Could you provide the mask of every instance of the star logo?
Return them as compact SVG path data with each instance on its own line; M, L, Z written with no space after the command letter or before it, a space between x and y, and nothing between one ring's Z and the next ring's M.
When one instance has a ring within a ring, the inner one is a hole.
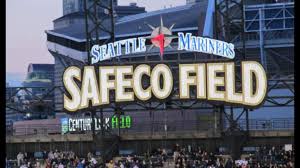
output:
M161 24L159 27L155 27L149 24L146 24L153 30L150 36L145 37L146 39L150 39L152 43L152 44L149 49L150 51L154 46L159 48L160 49L160 53L161 59L163 59L164 49L164 48L168 47L172 49L172 48L170 45L170 44L174 38L177 38L177 36L172 35L172 28L173 28L175 24L174 24L169 28L164 27L163 22L162 16L161 19Z

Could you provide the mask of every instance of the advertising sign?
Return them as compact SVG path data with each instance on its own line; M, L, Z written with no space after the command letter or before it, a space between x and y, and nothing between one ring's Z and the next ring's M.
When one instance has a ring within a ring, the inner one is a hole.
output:
M79 110L84 109L89 107L90 101L93 106L98 107L110 104L111 98L110 91L115 91L114 97L115 103L139 101L147 101L153 98L160 100L168 99L175 87L179 89L179 98L183 100L191 98L190 93L191 86L196 87L196 98L200 100L215 101L240 105L252 108L261 104L266 96L267 88L267 79L265 70L260 63L253 61L243 61L241 64L241 80L242 92L236 92L235 83L236 79L235 66L235 62L179 64L179 77L178 85L175 85L173 74L169 66L165 64L158 64L153 67L146 64L141 64L135 67L133 65L119 66L86 66L82 69L75 66L68 67L63 74L63 81L66 91L64 95L64 108L69 111L73 112ZM143 86L143 76L150 78L150 82L148 86ZM218 74L223 72L224 76L218 76ZM225 89L218 89L223 86ZM128 91L129 88L133 91ZM99 70L97 74L96 69ZM78 84L80 82L80 88Z
M75 132L90 131L92 130L91 125L92 127L92 119L90 118L62 118L61 121L62 134L65 134L69 132ZM126 129L131 128L132 124L132 120L131 116L120 116L120 122L118 122L119 120L117 116L113 116L110 118L108 117L104 118L103 128L107 130L108 129L116 129L120 128L121 129ZM95 131L97 131L101 130L101 119L97 118L96 117L94 121L95 125Z
M235 56L234 46L232 43L228 43L223 41L197 36L193 36L189 33L178 32L177 36L172 35L171 30L165 27L155 28L152 33L151 36L147 37L132 38L118 41L111 43L105 44L100 46L98 45L94 45L91 50L91 64L93 64L106 60L113 58L136 53L146 53L146 51L150 49L154 47L158 47L160 51L160 56L163 57L164 52L164 48L169 47L173 39L178 38L178 46L177 50L182 50L194 52L199 52L208 54L212 54L223 57L233 59ZM149 49L147 49L146 44L146 39L151 39L152 45Z

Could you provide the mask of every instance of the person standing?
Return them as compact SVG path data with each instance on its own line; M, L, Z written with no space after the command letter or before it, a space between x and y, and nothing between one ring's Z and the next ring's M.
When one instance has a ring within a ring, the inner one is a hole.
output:
M8 167L7 156L5 159L5 167L7 168Z
M59 166L57 167L60 168L64 168L64 165L60 162Z
M18 166L19 167L20 167L22 162L23 162L24 156L20 151L17 156L17 160L18 164L17 162Z
M232 168L233 167L233 163L231 158L229 158L226 163L225 166L225 168Z
M59 154L57 149L54 153L54 158L57 159L58 159Z
M78 165L77 163L77 168L84 168L84 166L83 161L79 161Z
M48 154L48 159L53 160L54 159L54 155L52 151L51 150Z
M124 164L121 162L120 163L120 168L125 168Z
M50 159L47 159L46 162L46 168L51 168L51 163Z
M92 153L90 151L87 155L87 160L91 160L92 157Z
M107 167L110 168L114 168L113 160L112 160L108 163Z

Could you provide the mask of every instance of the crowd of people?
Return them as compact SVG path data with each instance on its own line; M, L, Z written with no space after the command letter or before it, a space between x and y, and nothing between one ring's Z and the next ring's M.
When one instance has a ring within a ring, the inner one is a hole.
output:
M29 157L25 151L25 153L19 152L16 158L17 158L17 167L24 168L97 168L101 166L101 165L96 159L92 153L88 153L86 158L79 158L74 152L70 151L66 152L55 150L56 151L43 152L41 157L35 158L37 157ZM10 167L9 163L6 167Z
M174 151L174 157L175 167L178 168L184 167L188 168L197 167L214 167L212 166L224 167L224 163L222 159L221 161L220 158L217 158L215 153L209 153L205 150L200 148L201 147L195 148L182 148L178 145L176 145ZM229 163L228 161L227 164Z
M282 147L268 147L265 146L257 149L260 149L246 156L248 157L237 159L239 160L233 160L230 155L220 155L220 152L209 152L199 147L194 149L180 148L178 145L174 151L174 160L176 168L294 168L294 149L287 151Z
M294 161L295 163L294 156L294 149L286 151L283 147L277 147L271 146L273 147L267 147L266 146L259 148L259 149L256 153L254 158L250 157L248 160L249 164L254 167L261 167L280 168L290 168L294 167Z
M16 156L17 162L17 167L26 168L99 168L103 167L114 168L137 168L160 167L189 168L294 168L294 149L288 151L281 147L261 147L254 151L250 154L248 153L247 157L241 158L237 160L233 160L230 155L223 155L218 152L207 152L204 148L187 146L188 147L182 147L176 144L172 150L168 151L165 149L158 149L142 156L135 155L131 156L118 157L118 160L111 160L104 164L90 152L85 158L79 158L73 151L65 152L59 151L57 150L48 152L44 151L39 159L27 155L27 153L20 153ZM8 164L6 168L10 168Z
M133 156L127 156L126 158L116 161L111 160L106 166L109 168L141 168L158 167L163 167L163 160L161 160L161 158L157 156L154 156L148 157L148 155L142 156L144 157L139 157L135 155Z

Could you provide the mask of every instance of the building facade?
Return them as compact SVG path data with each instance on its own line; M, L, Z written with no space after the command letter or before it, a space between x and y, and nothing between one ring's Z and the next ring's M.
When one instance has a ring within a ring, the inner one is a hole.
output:
M58 29L70 26L70 25L79 24L83 24L85 23L84 6L83 0L63 0L63 16L54 20L53 22L54 24L54 29ZM117 0L113 1L114 14L116 18L119 18L125 16L137 14L141 13L145 13L145 7L140 7L135 4L137 3L132 3L131 2L129 6L119 6ZM101 15L101 17L105 17L106 14L107 16L107 10L102 9L104 8L99 8L98 11L99 15ZM101 1L101 4L105 4L103 5L108 6L110 5L110 0L104 0L106 1ZM87 7L91 6L93 1L89 0L87 4Z
M83 12L84 10L84 0L63 0L63 15L65 15L77 12ZM102 0L101 4L103 2L107 4L111 3L110 2L110 0L104 0L104 1ZM118 2L117 0L113 0L114 7L115 6L117 6ZM89 0L87 4L87 6L88 6L94 1Z
M27 75L26 78L23 82L23 86L25 87L29 87L31 90L33 95L37 95L38 96L44 94L46 90L52 88L54 85L54 65L52 64L30 64L28 67Z
M54 64L29 64L26 79L22 82L24 89L17 93L21 96L19 101L23 103L24 112L26 111L24 119L46 119L49 115L54 115L54 111L55 110L51 109L54 97L54 93L49 93L54 86ZM45 104L39 102L38 99L43 99L43 102L49 102Z

